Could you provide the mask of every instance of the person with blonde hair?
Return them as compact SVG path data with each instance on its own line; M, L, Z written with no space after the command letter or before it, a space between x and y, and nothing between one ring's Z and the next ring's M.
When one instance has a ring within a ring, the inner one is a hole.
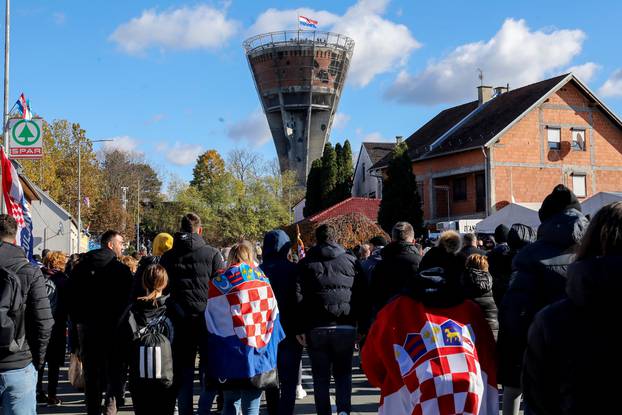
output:
M43 261L42 273L46 279L46 288L53 315L55 321L46 353L46 361L48 368L48 394L43 393L43 386L44 366L38 371L37 390L37 402L51 406L59 406L62 402L57 397L57 390L60 367L64 364L66 343L67 342L66 333L68 316L67 301L67 291L68 278L64 271L67 261L66 255L60 251L49 251Z
M126 255L121 258L121 262L129 268L133 276L136 272L138 267L138 262L134 257L127 255Z
M278 387L277 364L277 353L279 342L285 337L280 322L279 310L270 282L261 269L254 265L252 246L246 242L241 242L232 246L228 258L228 268L209 281L207 306L205 310L205 319L208 333L207 340L208 361L205 387L212 389L219 388L223 390L224 400L223 415L236 415L240 407L242 415L259 415L261 393L264 389Z

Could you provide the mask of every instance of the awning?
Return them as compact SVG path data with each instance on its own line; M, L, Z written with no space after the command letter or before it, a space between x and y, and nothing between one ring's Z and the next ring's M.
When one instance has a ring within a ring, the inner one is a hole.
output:
M475 228L475 233L494 234L496 227L502 224L509 228L516 223L520 223L531 227L537 229L540 224L538 213L541 203L511 203L486 218L477 224Z

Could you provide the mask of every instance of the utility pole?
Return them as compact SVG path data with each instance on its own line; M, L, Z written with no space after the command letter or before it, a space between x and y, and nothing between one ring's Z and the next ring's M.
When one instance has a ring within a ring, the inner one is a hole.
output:
M137 182L137 211L136 232L136 249L139 253L140 249L140 178Z
M5 19L5 49L4 82L4 101L3 124L3 144L5 153L9 158L8 139L8 130L7 126L8 122L8 114L9 106L8 108L9 96L9 61L10 39L10 0L6 0ZM0 212L5 213L6 211L3 192L0 192Z

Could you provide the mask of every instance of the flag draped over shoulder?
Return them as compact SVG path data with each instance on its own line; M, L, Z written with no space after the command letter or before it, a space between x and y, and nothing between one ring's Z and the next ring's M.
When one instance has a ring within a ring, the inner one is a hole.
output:
M33 263L33 248L34 240L32 230L32 219L28 202L27 202L16 170L2 148L0 151L2 170L2 188L5 202L8 214L14 217L18 226L18 230L16 238L16 244L24 248L27 258Z

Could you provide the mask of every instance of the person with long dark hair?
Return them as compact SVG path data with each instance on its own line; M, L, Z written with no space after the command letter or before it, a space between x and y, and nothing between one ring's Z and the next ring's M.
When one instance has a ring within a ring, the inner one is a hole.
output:
M524 397L530 409L538 415L559 414L600 414L616 412L615 394L619 393L620 379L619 346L614 337L620 313L619 300L622 284L620 273L622 266L622 202L616 202L602 208L593 218L577 252L576 261L568 267L566 291L567 298L545 308L537 315L530 329L522 376Z

